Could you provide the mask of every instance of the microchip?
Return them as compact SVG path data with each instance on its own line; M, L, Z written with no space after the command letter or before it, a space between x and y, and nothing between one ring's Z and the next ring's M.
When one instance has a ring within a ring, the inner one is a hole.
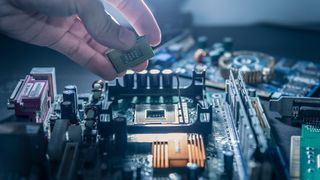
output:
M153 51L146 38L147 37L141 36L143 37L138 37L138 38L135 45L130 50L126 51L122 51L113 49L114 50L108 51L105 56L109 59L117 73L120 73L124 71L140 64L154 56L154 55Z
M146 119L151 119L158 118L162 119L160 118L165 118L165 110L146 110Z
M136 104L135 107L135 115L134 124L138 125L163 124L174 124L185 123L189 123L189 119L187 113L183 114L185 115L184 122L178 105L179 104ZM182 105L184 112L188 112L188 108L186 103L182 103Z

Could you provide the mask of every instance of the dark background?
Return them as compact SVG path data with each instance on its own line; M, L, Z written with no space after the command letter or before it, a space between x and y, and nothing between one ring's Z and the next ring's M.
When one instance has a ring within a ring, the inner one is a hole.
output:
M14 113L6 109L7 100L13 90L19 79L23 79L25 75L29 73L32 67L56 67L56 72L58 92L60 92L66 84L74 84L78 86L80 92L85 92L89 90L93 81L100 78L95 75L82 68L74 63L66 57L54 51L44 47L38 47L14 40L3 35L0 35L0 53L1 57L0 66L0 119L5 119ZM224 27L195 27L192 31L196 36L203 35L208 36L210 44L216 41L221 41L226 36L234 37L235 45L235 49L250 50L260 51L274 55L278 55L298 59L303 59L315 61L320 58L318 41L320 43L320 32L313 30L308 30L301 28L296 28L261 24L259 25ZM290 139L291 135L300 135L300 128L294 128L275 119L275 114L268 111L268 102L262 102L272 127L275 132L275 137L285 153L288 160L290 147Z

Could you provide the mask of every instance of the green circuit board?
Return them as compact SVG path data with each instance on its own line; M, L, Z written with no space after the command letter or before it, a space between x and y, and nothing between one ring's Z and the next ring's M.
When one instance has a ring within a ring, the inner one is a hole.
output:
M302 125L302 131L300 149L300 179L307 180L311 180L320 179L320 144L319 146L320 138L320 128L316 126L308 125Z

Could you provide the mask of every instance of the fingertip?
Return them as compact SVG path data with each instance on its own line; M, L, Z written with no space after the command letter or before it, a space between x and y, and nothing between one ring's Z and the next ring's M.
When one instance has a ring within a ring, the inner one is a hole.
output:
M146 69L148 65L148 61L146 61L132 68L132 70L138 72L142 71Z
M116 76L119 77L123 77L126 73L126 71L120 73Z
M86 68L92 72L96 74L105 80L109 81L113 80L117 77L117 73L116 72L111 64L108 59L107 59L99 53L97 53L90 59L89 59L87 63L83 65Z
M162 37L161 32L159 28L158 28L153 31L155 32L151 34L148 39L151 45L152 46L154 47L160 44L161 43L161 39Z

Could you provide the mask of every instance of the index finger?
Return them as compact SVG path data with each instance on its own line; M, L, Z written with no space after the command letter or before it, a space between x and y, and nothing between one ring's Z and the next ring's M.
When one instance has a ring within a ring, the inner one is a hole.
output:
M110 4L121 12L126 18L140 36L142 35L146 35L146 36L149 41L151 45L155 46L159 44L161 40L161 34L160 29L152 13L143 0L107 0Z

